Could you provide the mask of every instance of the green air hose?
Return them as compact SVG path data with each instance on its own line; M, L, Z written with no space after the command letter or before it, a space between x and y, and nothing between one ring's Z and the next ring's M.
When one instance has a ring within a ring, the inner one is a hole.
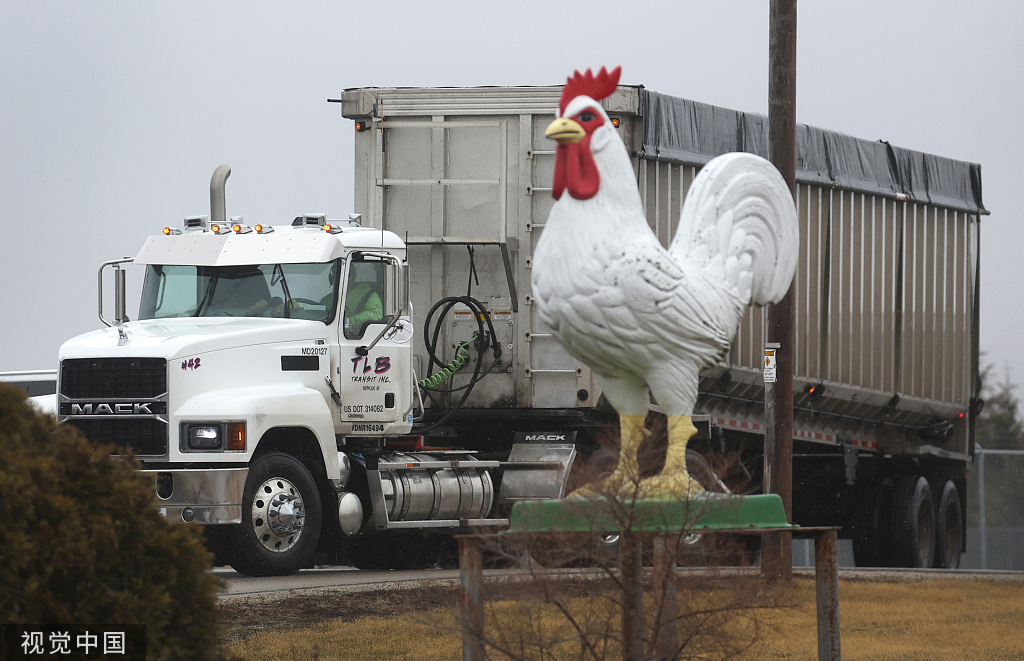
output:
M461 369L470 355L466 348L475 341L475 337L462 343L457 347L454 359L446 366L437 373L419 381L416 385L422 389L429 389L436 388L451 378L455 373Z

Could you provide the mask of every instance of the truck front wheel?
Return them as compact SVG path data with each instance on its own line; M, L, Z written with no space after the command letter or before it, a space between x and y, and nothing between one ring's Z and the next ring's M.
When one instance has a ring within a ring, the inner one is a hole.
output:
M231 566L241 573L252 576L289 575L309 566L321 533L322 513L319 495L314 479L305 465L290 455L279 453L268 453L258 458L251 465L243 496L241 525L226 527L221 533L221 550Z

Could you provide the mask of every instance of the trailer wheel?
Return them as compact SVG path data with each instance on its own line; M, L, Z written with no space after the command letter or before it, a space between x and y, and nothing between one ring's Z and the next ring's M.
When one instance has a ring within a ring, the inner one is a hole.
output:
M873 479L865 491L857 517L855 533L853 540L853 548L855 563L858 567L874 567L892 564L891 555L892 514L894 506L895 484L889 476Z
M901 478L897 485L893 524L894 556L898 566L914 568L931 568L934 561L935 545L935 514L931 491L928 482L924 477L909 475Z
M937 501L935 533L936 531L936 540L934 566L938 568L953 569L959 568L963 541L962 514L961 506L957 488L952 481L945 481Z
M322 518L319 494L314 480L306 466L290 455L279 453L268 453L255 460L251 466L243 494L242 523L236 526L226 526L221 540L224 554L233 568L241 573L252 576L289 575L309 566L320 537Z

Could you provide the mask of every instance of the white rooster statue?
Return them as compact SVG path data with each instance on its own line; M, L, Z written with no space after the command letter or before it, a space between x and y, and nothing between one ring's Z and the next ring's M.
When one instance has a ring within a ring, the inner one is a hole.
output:
M575 72L564 87L557 118L548 128L545 136L558 142L553 187L554 205L533 256L532 290L540 317L565 349L599 375L604 395L619 414L621 437L620 463L611 475L574 493L576 497L609 493L647 498L686 498L702 490L686 469L686 445L695 432L691 417L697 399L699 371L725 357L747 305L777 302L786 294L795 272L798 248L797 214L790 191L779 172L765 159L744 152L720 155L703 167L686 196L679 225L671 245L665 250L648 225L628 152L599 101L617 89L620 67L609 73L603 67L598 74ZM668 418L668 448L663 473L640 481L636 451L647 433L643 424L651 404L650 392Z

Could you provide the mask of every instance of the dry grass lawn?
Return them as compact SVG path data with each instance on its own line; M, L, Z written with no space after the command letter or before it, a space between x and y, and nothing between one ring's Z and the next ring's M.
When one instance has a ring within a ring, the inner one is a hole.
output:
M896 581L840 580L840 622L842 657L846 661L874 661L999 660L1024 659L1024 582L956 579L935 579L919 581ZM816 658L816 628L813 580L795 580L797 608L772 612L766 622L772 630L745 658L751 660L803 659Z
M842 657L849 661L911 660L997 660L1024 659L1024 580L937 579L912 581L843 579L840 583L840 604ZM233 637L225 644L226 653L244 659L345 659L375 661L382 659L448 660L461 658L461 639L457 627L459 614L452 589L436 588L432 595L404 590L374 597L385 616L367 617L351 606L352 595L337 595L337 609L330 608L331 596L318 595L319 607L306 613L318 613L316 624L301 629L292 617L291 628L277 629L261 627L253 623L281 622L299 603L277 602L250 608L226 607L225 616ZM746 661L816 658L816 623L813 579L794 579L788 607L761 612L763 639L739 658ZM544 658L579 659L572 644L546 651ZM488 617L503 619L502 613L522 612L513 604L490 603ZM557 628L564 625L554 619L543 627ZM342 619L329 619L332 610Z

